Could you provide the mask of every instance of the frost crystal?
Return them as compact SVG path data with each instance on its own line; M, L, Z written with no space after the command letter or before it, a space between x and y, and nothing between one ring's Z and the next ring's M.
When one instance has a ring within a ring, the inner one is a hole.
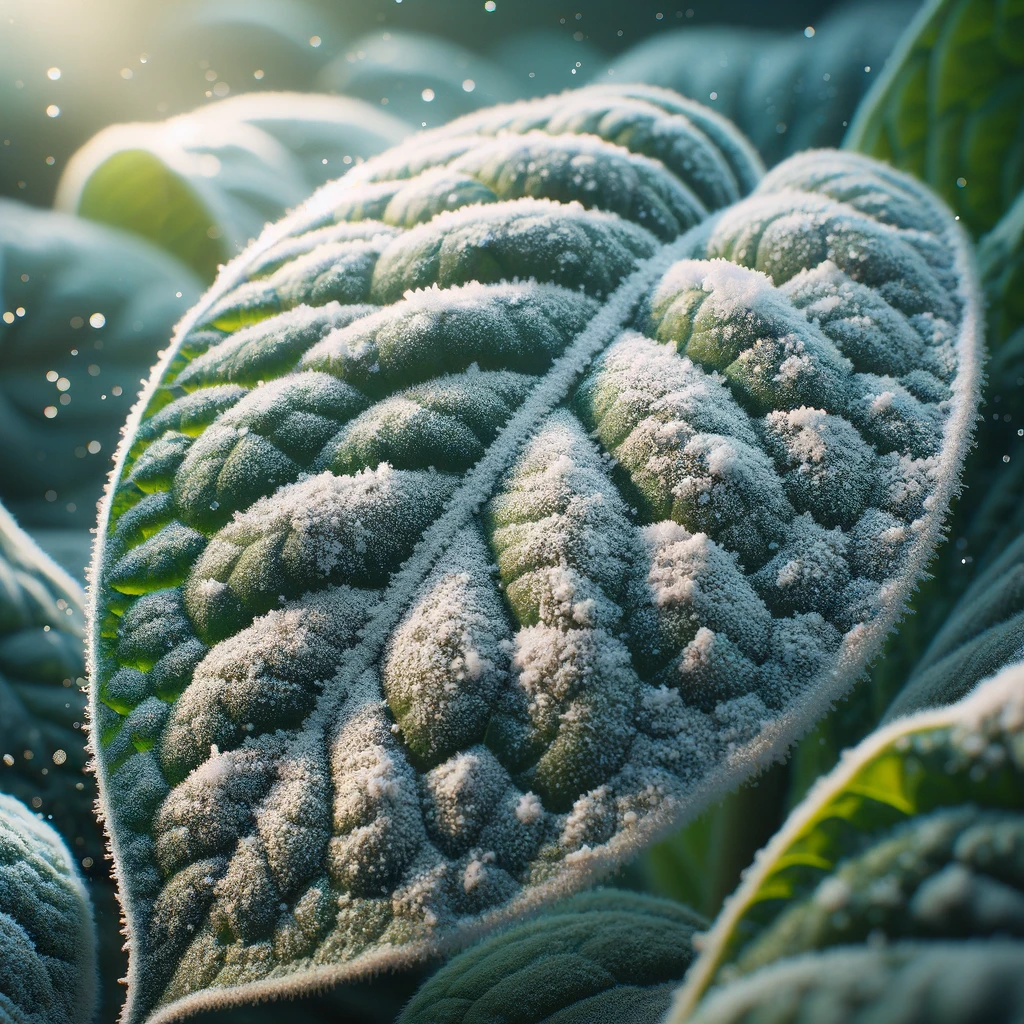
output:
M575 886L697 810L774 755L848 687L892 624L934 544L958 470L976 391L976 305L958 230L922 188L866 159L822 152L783 163L745 200L760 171L750 147L716 115L661 89L597 89L478 113L357 167L263 237L187 318L135 414L106 511L93 631L95 731L105 804L124 887L132 948L129 1020L290 990L408 959ZM894 324L906 358L878 340Z

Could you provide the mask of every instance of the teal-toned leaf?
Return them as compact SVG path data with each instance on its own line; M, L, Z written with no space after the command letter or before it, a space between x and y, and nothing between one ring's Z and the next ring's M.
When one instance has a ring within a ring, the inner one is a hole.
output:
M512 81L519 98L547 95L570 88L578 87L592 77L592 70L607 63L607 54L598 48L593 35L578 31L571 35L565 31L554 31L546 27L499 35L491 41L488 54L494 61L502 66Z
M698 915L672 902L620 890L599 890L574 897L535 920L514 927L488 939L454 958L424 984L399 1017L398 1024L603 1024L626 1020L639 1024L657 1024L668 1008L675 983L686 971L694 954L692 943L694 931L707 924Z
M594 78L600 81L641 82L670 88L707 104L735 122L753 142L769 167L792 154L810 148L839 145L858 103L872 83L913 12L914 4L889 2L848 4L816 21L809 38L803 29L786 32L728 27L691 26L651 36L617 56L597 63L601 70Z
M877 982L887 977L916 977L921 986L957 954L973 958L972 950L989 950L1006 981L1007 957L1024 964L1024 866L1018 852L1024 837L1023 663L1015 663L984 683L961 703L901 719L869 736L811 791L755 862L702 944L702 951L678 993L669 1020L811 1020L811 1008L838 1005L860 978L865 985L860 1019L907 1021L932 1018L909 1016L896 994ZM948 1007L949 1022L982 1021L985 992L979 985ZM791 993L790 1002L770 1000L764 1016L742 1016L755 991L767 992L773 975L777 991ZM810 960L798 959L818 951L818 982L811 979ZM704 1011L697 1005L710 990ZM872 962L881 974L871 980Z
M1014 201L1024 182L1024 152L1019 113L1024 91L1024 9L1012 0L929 0L907 29L891 59L859 107L843 146L889 161L932 185L953 207L972 233L978 236L991 229Z
M426 34L392 31L382 34L378 31L352 41L318 76L319 86L325 90L359 98L389 111L416 126L434 127L478 108L513 99L525 92L503 67L446 39Z
M92 632L94 734L105 809L122 878L132 948L127 1021L306 989L426 955L578 887L689 818L776 756L851 684L893 623L936 541L972 421L978 372L976 291L959 229L922 186L863 157L825 152L787 162L742 198L761 170L752 148L719 116L662 89L591 89L476 114L371 160L323 190L230 267L184 322L129 426L103 516Z
M82 852L98 860L102 853L91 825L91 808L94 797L92 780L84 776L85 761L84 596L79 585L53 563L17 525L8 512L0 506L0 759L0 790L12 794L52 821Z
M97 1002L97 973L94 929L89 899L70 852L56 831L12 797L0 793L0 1012L4 1020L27 1024L89 1024L95 1014Z
M70 559L62 564L80 577L88 558L89 533L121 427L143 380L174 324L199 295L199 283L185 266L132 236L57 213L42 211L9 201L0 201L0 315L0 393L0 498L44 544L53 530Z
M141 235L175 255L209 281L219 265L238 253L270 222L307 197L318 185L345 172L352 163L390 146L408 134L409 128L389 113L349 98L287 93L259 93L239 96L160 123L114 125L103 130L73 156L61 178L56 201L58 208Z
M839 1020L846 1024L970 1024L1015 1024L1024 1012L1024 943L993 940L982 943L898 942L877 946L843 947L815 955L796 956L765 968L711 993L705 1002L687 1020L689 1024L820 1024Z

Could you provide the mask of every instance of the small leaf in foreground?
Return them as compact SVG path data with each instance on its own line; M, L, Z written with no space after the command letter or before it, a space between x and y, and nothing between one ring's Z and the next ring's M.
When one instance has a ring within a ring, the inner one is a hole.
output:
M0 793L0 1014L4 1019L29 1024L89 1024L96 1012L97 976L94 928L90 903L72 856L57 833L16 799Z
M592 1024L626 1020L639 1024L657 1024L668 1007L676 982L685 972L693 956L692 936L706 921L674 902L619 890L598 890L571 898L535 920L515 926L488 939L451 960L422 986L396 1024Z
M954 954L955 941L964 957L989 949L1006 982L1007 961L1024 965L1024 868L1017 852L1024 841L1024 663L1015 663L984 683L958 704L901 719L869 736L811 791L759 857L707 936L701 954L678 993L670 1022L744 1019L712 1008L745 1004L752 992L773 984L795 986L807 1009L839 1002L856 977L865 983L864 1008L876 1018L901 1022L925 1018L902 1016L897 996L871 981L872 966L927 982ZM977 985L939 1018L960 1024L985 1019L986 992ZM809 983L807 962L800 955L833 950L818 959L818 981ZM791 1020L781 1013L751 1019ZM1012 992L1020 999L1019 966ZM695 1008L708 990L707 1011ZM789 1007L795 1015L799 1000L795 993Z

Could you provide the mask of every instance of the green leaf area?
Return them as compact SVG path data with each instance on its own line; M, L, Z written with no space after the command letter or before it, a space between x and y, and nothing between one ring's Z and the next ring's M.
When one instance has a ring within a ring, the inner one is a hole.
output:
M57 208L138 234L178 257L209 282L220 264L241 252L269 221L275 221L323 183L341 175L355 163L401 140L412 128L384 110L352 98L292 93L260 93L241 95L159 123L113 125L100 132L72 157L60 181L56 201Z
M705 922L696 914L673 902L619 890L597 890L567 900L538 919L508 929L451 960L419 990L399 1019L398 1024L616 1024L626 1019L634 1024L656 1024L667 1010L675 983L686 971L693 956L692 936Z
M1024 181L1024 132L1019 115L1024 95L1024 5L1018 0L930 0L907 30L880 78L859 108L843 145L888 161L930 183L952 206L976 237L991 229L1015 199Z
M704 941L701 956L679 991L671 1022L878 1020L896 1024L936 1019L950 1022L1011 1021L1024 996L1024 725L1024 666L1014 663L957 705L902 719L869 737L811 792L760 856Z

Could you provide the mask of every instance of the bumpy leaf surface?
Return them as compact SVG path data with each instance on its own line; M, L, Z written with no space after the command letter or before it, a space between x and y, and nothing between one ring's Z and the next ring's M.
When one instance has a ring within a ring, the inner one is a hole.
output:
M602 61L597 81L640 82L666 87L711 105L745 132L769 166L792 154L808 148L839 145L860 99L871 85L917 5L890 1L883 3L850 3L816 22L811 39L801 30L782 32L731 27L691 27L652 36L613 59Z
M96 846L89 824L92 786L82 777L85 764L84 625L82 589L62 571L19 528L8 512L0 506L0 759L0 790L11 793L54 821L62 832L97 860L102 852Z
M691 963L693 931L707 924L697 915L674 902L617 890L600 890L572 898L536 920L513 927L454 958L424 984L399 1019L398 1024L611 1024L626 1020L638 1024L657 1024L668 1008L673 988Z
M89 899L72 857L58 834L14 798L0 793L0 1019L13 1024L89 1024L96 1010L97 978L94 930Z
M306 198L320 184L343 173L352 162L378 152L401 140L412 129L393 115L355 99L292 93L260 93L239 96L163 122L113 125L100 132L71 158L61 179L56 200L57 208L139 234L183 260L206 280L212 280L219 264L240 252L266 225Z
M1020 968L1024 965L1024 777L1024 663L1015 663L979 686L972 695L956 705L901 719L864 740L809 794L757 860L704 941L701 953L677 996L669 1021L804 1021L850 999L865 1019L906 1022L926 1019L910 994L928 988L925 1007L945 1006L935 1018L960 1024L990 1019L984 1011L996 993L1011 993L1014 1005L1021 1006ZM947 988L935 980L949 967L964 986L957 1000L937 999ZM989 960L993 987L966 983L971 967ZM704 1009L690 1016L704 992L715 985ZM753 1009L754 993L760 991L771 1008ZM800 957L831 949L832 954L805 960ZM885 979L909 986L895 991Z
M11 314L0 325L0 499L29 531L71 529L83 536L86 558L70 568L82 571L88 556L89 532L122 426L142 382L176 322L200 294L200 285L188 268L133 236L66 216L0 199L0 311Z
M1024 89L1024 10L1013 0L928 0L908 29L874 86L859 108L843 146L884 159L930 183L954 208L972 232L979 235L991 229L1013 202L1024 183L1024 140L1019 115Z
M973 285L957 226L919 185L864 158L825 152L782 165L744 201L758 158L723 120L670 92L595 89L480 113L373 160L326 189L236 263L185 322L131 422L103 519L92 646L96 749L132 935L131 1019L345 977L433 949L584 882L750 774L847 689L894 620L937 535L971 422L977 371Z
M1014 1024L1024 1015L1024 948L1021 943L992 941L981 944L900 942L878 946L843 947L816 955L793 957L714 992L688 1020L689 1024L821 1024L826 1021L859 1024Z

